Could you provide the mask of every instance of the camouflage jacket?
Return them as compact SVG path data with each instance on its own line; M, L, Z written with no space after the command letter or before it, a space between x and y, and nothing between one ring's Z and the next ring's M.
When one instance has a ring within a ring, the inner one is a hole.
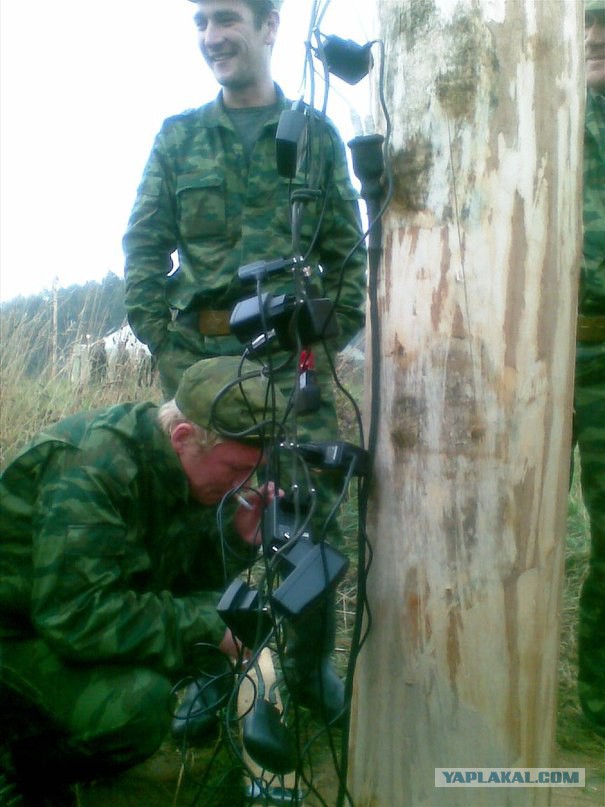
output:
M587 96L586 107L584 154L584 208L583 212L584 226L583 259L580 283L580 313L590 315L605 315L605 96L596 94L589 89Z
M154 404L125 404L68 418L44 432L18 455L0 478L0 636L42 636L62 657L83 663L108 662L144 664L165 671L183 670L187 652L196 641L220 642L226 628L214 609L225 583L215 508L204 507L189 499L187 480L170 443L157 426ZM233 559L228 575L245 565Z
M203 107L166 119L155 141L138 192L123 243L125 255L126 298L129 320L136 335L156 353L166 339L172 310L182 311L195 308L230 309L238 300L255 295L255 287L243 286L237 278L238 267L259 260L271 260L293 255L289 201L292 192L308 186L304 163L293 181L279 176L276 169L275 136L281 111L291 106L278 88L278 111L267 121L247 163L243 147L223 106L222 96ZM350 257L349 253L359 242L361 233L357 195L350 182L342 141L332 124L320 122L316 115L311 130L312 167L324 166L314 186L324 193L306 204L302 227L302 254L309 253L309 264L322 266L321 291L333 300L338 297L337 316L341 332L338 347L347 343L363 324L362 304L365 298L365 251L363 245ZM288 291L287 278L276 277L263 286L271 292ZM179 267L171 276L171 255L178 250Z

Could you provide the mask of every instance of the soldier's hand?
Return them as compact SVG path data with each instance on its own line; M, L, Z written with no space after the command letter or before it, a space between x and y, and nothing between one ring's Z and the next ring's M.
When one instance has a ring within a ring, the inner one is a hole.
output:
M244 646L240 640L234 635L230 629L226 629L225 633L221 642L219 645L219 650L233 660L245 664L252 654L250 650Z
M284 490L276 491L274 483L270 482L260 488L246 490L245 496L238 495L239 505L235 513L234 520L235 529L245 542L255 546L260 545L262 539L260 526L263 509L277 496L284 496Z

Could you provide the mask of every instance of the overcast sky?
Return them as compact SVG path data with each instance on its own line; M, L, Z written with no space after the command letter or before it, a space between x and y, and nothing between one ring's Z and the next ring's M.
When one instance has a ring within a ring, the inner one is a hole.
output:
M165 117L213 99L218 89L199 53L192 18L194 7L184 0L56 0L50 3L32 3L25 0L0 0L1 203L0 261L0 300L6 300L50 288L56 275L62 287L103 278L109 270L122 275L121 241L140 177L155 135ZM304 47L313 0L285 0L279 41L274 54L274 75L290 97L297 96L303 75ZM367 23L369 0L332 0L320 29L363 43L372 36ZM364 116L369 110L367 79L353 89L336 79L335 85ZM347 105L334 92L328 112L340 127L345 140L353 136Z

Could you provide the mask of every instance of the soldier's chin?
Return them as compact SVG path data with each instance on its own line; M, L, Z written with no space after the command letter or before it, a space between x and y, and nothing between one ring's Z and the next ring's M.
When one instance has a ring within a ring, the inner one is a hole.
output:
M191 492L192 497L199 503L205 506L216 506L221 500L223 496L213 491L202 491L193 489Z
M241 76L231 75L220 75L215 72L215 77L218 83L224 88L232 90L240 90L246 88L250 83L247 78Z
M230 65L231 59L226 61L212 64L212 71L216 80L222 85L232 80L230 73L232 69Z

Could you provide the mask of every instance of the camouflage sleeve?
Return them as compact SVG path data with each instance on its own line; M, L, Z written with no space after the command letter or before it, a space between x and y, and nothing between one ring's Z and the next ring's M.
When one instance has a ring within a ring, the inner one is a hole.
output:
M125 507L136 511L136 506L108 475L93 467L79 466L65 469L58 477L55 469L40 492L37 523L33 534L33 562L34 574L31 609L32 620L39 633L65 658L84 663L112 662L145 664L169 672L182 669L189 649L196 641L220 642L226 629L215 609L220 593L210 591L176 598L168 591L136 591L129 584L130 579L150 574L151 561L136 530L130 529L122 515Z
M334 160L333 184L319 235L319 247L321 264L324 272L323 279L324 289L332 300L338 299L337 316L340 332L336 347L342 350L364 324L366 252L363 240L358 200L358 196L351 183L343 143L336 131L329 128Z
M156 138L142 177L123 241L123 248L125 256L125 299L129 322L136 336L149 347L152 353L156 353L167 336L167 327L171 317L166 295L166 279L172 268L171 254L176 250L177 242L176 216L174 206L174 177L166 159L163 144L163 130Z
M580 312L589 315L600 315L605 312L605 194L603 189L605 185L605 98L589 91L587 95L586 108L584 167L583 221L584 225L583 258L580 280Z

